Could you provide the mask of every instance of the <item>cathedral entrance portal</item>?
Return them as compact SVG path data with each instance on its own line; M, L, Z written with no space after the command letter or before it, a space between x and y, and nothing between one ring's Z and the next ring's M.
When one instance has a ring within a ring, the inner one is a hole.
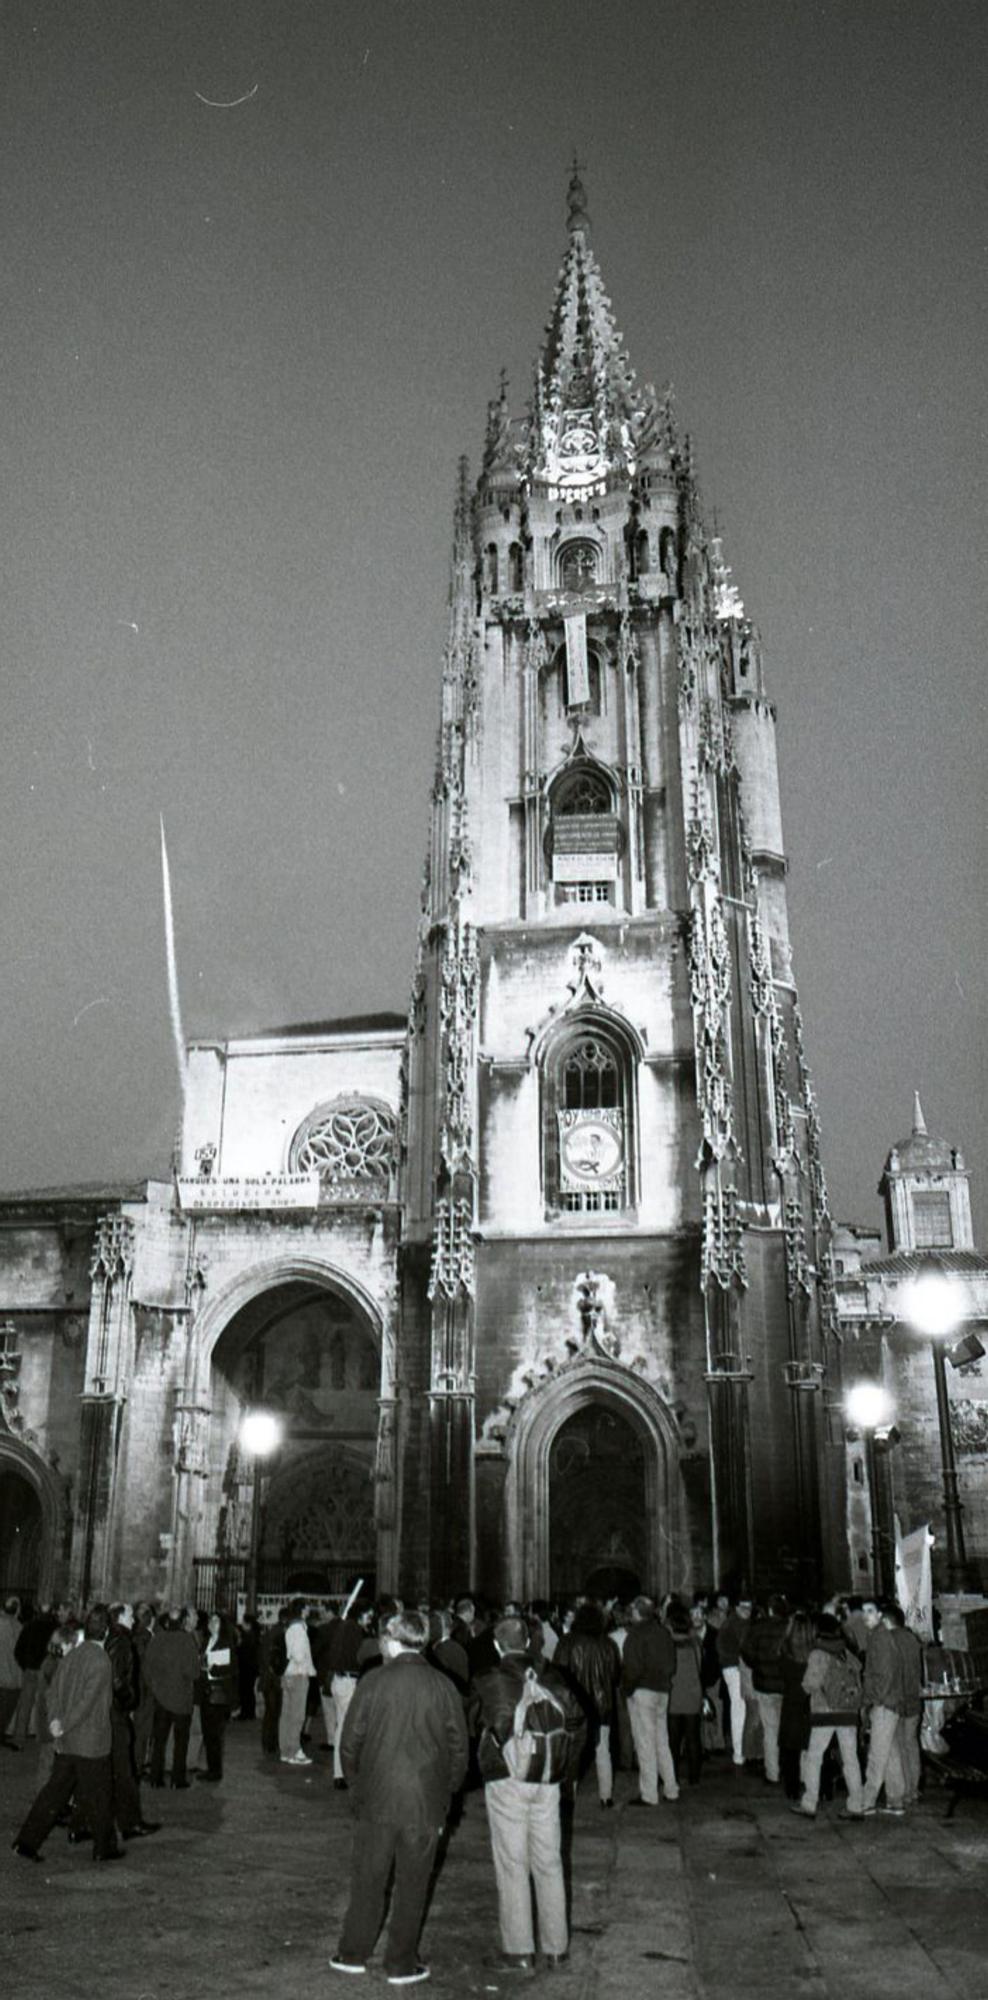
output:
M279 1418L282 1434L278 1450L260 1471L261 1493L258 1581L261 1593L340 1592L359 1574L372 1582L376 1568L374 1472L381 1366L379 1345L369 1319L350 1296L310 1281L293 1279L259 1293L235 1314L213 1348L209 1486L198 1568L207 1561L233 1581L250 1554L255 1465L240 1444L240 1425L247 1410L264 1409Z
M0 1589L33 1594L38 1593L41 1581L43 1529L42 1509L37 1492L27 1477L0 1461Z
M589 1589L607 1594L634 1595L640 1590L647 1560L644 1457L642 1436L625 1417L606 1405L590 1403L570 1417L556 1433L549 1456L549 1498L550 1582L552 1596L573 1595Z
M657 1389L618 1360L596 1354L555 1370L521 1400L506 1440L507 1472L505 1488L506 1580L510 1594L522 1599L580 1592L589 1585L604 1594L689 1588L690 1580L680 1465L681 1443L673 1415Z

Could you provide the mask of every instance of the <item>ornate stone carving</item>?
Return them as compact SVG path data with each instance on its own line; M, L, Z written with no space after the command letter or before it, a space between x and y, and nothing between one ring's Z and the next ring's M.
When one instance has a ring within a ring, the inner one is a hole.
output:
M704 1286L712 1282L725 1291L734 1284L747 1287L747 1272L737 1194L733 1187L723 1187L708 1178L704 1191L703 1235L701 1258L701 1276Z
M93 1279L101 1278L112 1284L119 1275L129 1277L133 1269L135 1232L133 1220L119 1214L108 1214L98 1219L90 1265L90 1274Z
M568 989L573 996L581 995L595 1001L603 1000L603 952L599 941L587 932L582 932L573 943L570 954L575 977L569 982Z
M176 1407L173 1429L173 1465L176 1475L185 1474L204 1480L208 1477L209 1425L211 1413L210 1406L179 1403Z
M775 1102L777 1146L776 1167L782 1173L796 1156L794 1121L787 1083L788 1061L788 1046L782 1019L777 1006L773 1006L770 1018L770 1036L772 1049Z
M473 1297L475 1262L472 1205L466 1198L445 1195L438 1198L435 1211L432 1260L427 1293L430 1300L441 1297L451 1301L461 1294Z
M794 1195L786 1199L784 1212L786 1285L787 1296L791 1302L799 1290L807 1297L811 1296L813 1290L810 1267L806 1244L802 1204Z
M988 1401L954 1397L951 1402L951 1427L957 1451L965 1455L988 1454Z
M621 1338L615 1311L615 1286L607 1275L587 1270L579 1275L574 1286L574 1299L582 1346L595 1346L601 1353L616 1359L621 1353Z
M705 1144L711 1156L719 1160L734 1143L733 1089L730 1077L726 1030L726 1012L730 1001L731 979L730 951L719 900L713 898L705 911L696 905L691 914L688 944L688 956L696 1048L698 1096Z
M753 904L748 907L749 959L749 989L754 1010L757 1015L770 1015L775 1005L774 987L769 957L757 908Z
M696 883L717 879L716 847L710 811L705 788L697 781L694 785L693 810L686 828L687 858L691 879Z
M610 1361L617 1361L631 1374L648 1381L664 1395L668 1387L659 1376L655 1362L642 1350L627 1342L614 1321L608 1326L608 1298L613 1295L613 1286L605 1274L583 1273L574 1287L574 1322L570 1330L559 1333L542 1343L516 1367L503 1402L484 1419L479 1446L481 1454L498 1455L516 1412L527 1396L548 1381L564 1379L568 1369L582 1366L595 1351ZM580 1286L587 1287L581 1298Z
M394 1404L389 1401L382 1401L379 1406L379 1415L373 1472L376 1492L375 1514L378 1526L384 1528L393 1526L395 1518L395 1480L396 1412Z

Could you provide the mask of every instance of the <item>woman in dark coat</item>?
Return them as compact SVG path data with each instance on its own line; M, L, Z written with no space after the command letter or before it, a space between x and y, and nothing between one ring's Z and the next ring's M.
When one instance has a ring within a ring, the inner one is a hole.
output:
M810 1651L814 1643L815 1623L808 1613L798 1611L790 1617L780 1654L783 1688L779 1735L779 1755L780 1773L786 1797L797 1802L802 1796L801 1758L809 1743L810 1725L810 1700L803 1688L803 1680Z
M593 1750L601 1808L613 1807L613 1768L610 1745L616 1689L620 1674L620 1659L613 1642L606 1636L604 1612L598 1604L588 1602L578 1606L570 1627L558 1644L552 1663L571 1684L586 1714L588 1725L588 1748Z
M202 1671L197 1690L202 1724L203 1742L207 1763L206 1772L198 1774L204 1781L219 1782L223 1774L223 1743L226 1724L237 1699L237 1627L224 1612L214 1611L209 1614L206 1641L202 1659Z

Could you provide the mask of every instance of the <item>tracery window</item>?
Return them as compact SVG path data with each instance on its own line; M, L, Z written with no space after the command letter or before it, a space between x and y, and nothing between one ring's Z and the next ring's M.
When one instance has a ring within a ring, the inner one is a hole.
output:
M562 779L553 791L552 806L555 815L610 814L613 809L610 787L603 775L588 766L580 766L571 774Z
M617 1214L627 1209L633 1198L633 1081L630 1051L609 1027L594 1025L575 1030L555 1051L546 1066L544 1081L544 1157L546 1202L550 1213L587 1214Z
M323 1198L331 1200L383 1200L393 1193L396 1168L396 1120L388 1108L372 1099L352 1096L315 1108L296 1135L290 1151L291 1172L318 1172Z
M557 560L559 584L564 591L579 593L598 581L600 569L600 550L594 542L581 539L568 542L560 549Z

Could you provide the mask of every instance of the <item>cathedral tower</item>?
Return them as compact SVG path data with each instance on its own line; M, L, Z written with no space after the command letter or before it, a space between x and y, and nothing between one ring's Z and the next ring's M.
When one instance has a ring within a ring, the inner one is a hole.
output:
M405 1583L534 1597L609 1577L614 1587L687 1588L713 1579L814 1589L825 1571L824 1549L841 1549L842 1434L828 1412L829 1219L816 1112L791 964L772 706L765 691L758 637L702 516L690 444L678 434L670 402L635 381L593 251L584 189L575 168L568 198L568 243L525 417L513 416L505 380L490 407L480 477L473 488L461 466L430 840L404 1072L404 1230L399 1371Z

